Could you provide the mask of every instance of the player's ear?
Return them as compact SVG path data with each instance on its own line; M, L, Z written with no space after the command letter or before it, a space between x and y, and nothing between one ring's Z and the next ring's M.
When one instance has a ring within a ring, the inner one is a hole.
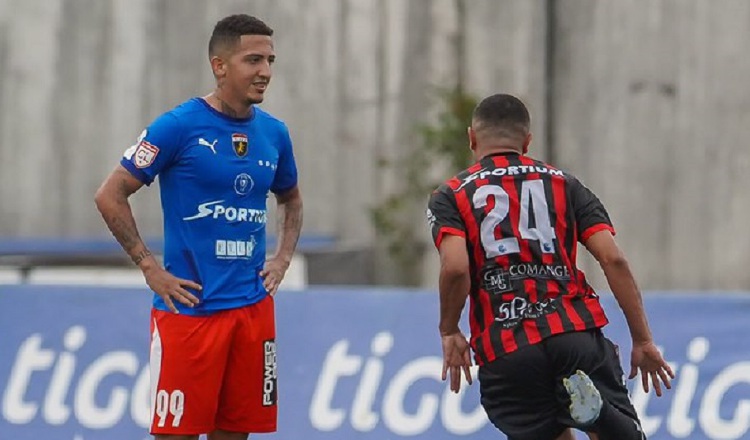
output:
M472 152L476 152L477 145L476 138L476 133L470 125L467 129L467 132L469 140L469 147Z
M226 64L222 58L215 55L210 58L210 62L213 74L216 79L223 79L226 75Z
M523 144L523 154L527 154L531 143L533 138L532 133L529 132L526 137Z

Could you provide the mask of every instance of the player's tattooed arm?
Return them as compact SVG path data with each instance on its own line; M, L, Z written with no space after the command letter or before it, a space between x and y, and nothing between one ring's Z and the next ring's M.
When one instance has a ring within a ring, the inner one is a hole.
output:
M198 291L203 288L195 281L178 278L166 271L152 255L142 240L138 232L128 197L144 185L123 167L119 165L107 178L96 193L95 202L103 218L113 235L137 266L142 270L147 285L163 300L165 305L174 313L180 313L174 301L177 301L189 307L199 303L199 298L188 290Z
M118 166L107 178L96 193L95 202L107 226L115 238L132 259L135 264L139 265L147 260L152 254L146 247L138 232L128 197L142 187L142 183L121 166Z
M300 190L296 186L290 190L284 193L276 195L278 207L277 216L278 245L275 253L266 263L260 274L263 279L263 284L265 288L271 295L275 294L291 262L299 237L302 225L302 200Z
M275 256L289 263L295 250L300 235L302 224L303 214L302 210L303 206L301 194L298 187L296 187L284 193L277 196L277 203L279 208L277 222L277 228L279 239Z

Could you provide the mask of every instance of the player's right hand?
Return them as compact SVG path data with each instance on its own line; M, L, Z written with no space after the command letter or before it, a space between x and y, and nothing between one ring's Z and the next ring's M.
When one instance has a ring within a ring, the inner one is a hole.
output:
M444 382L450 375L450 389L455 393L460 392L462 370L469 385L473 384L470 369L471 363L470 347L464 335L460 332L456 332L448 335L441 335L444 361L443 363L442 378Z
M203 289L200 285L192 281L179 278L173 275L160 266L156 266L144 271L144 276L147 284L164 302L173 313L180 313L173 302L173 298L186 306L191 307L199 303L199 299L188 291L186 288L197 290Z
M663 382L667 389L671 389L671 379L675 379L675 374L669 365L664 359L654 343L650 342L640 343L634 342L631 357L631 371L628 379L634 379L640 369L643 390L647 393L649 392L649 378L657 396L662 396L661 382Z

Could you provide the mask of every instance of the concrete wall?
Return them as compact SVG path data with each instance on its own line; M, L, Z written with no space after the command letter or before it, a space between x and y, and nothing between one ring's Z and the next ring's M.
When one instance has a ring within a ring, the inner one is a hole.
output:
M619 239L642 283L650 288L739 289L750 287L750 233L747 226L750 215L750 144L750 59L747 55L747 42L750 38L750 2L739 0L716 2L708 0L606 1L570 0L557 3L557 17L553 113L556 156L560 165L576 172L605 202L619 232Z
M0 0L0 236L104 236L108 234L90 200L97 186L151 118L191 96L207 94L213 87L205 49L214 22L228 13L246 12L258 15L274 27L278 60L265 107L288 122L295 142L306 206L305 233L336 235L345 245L370 246L374 238L367 209L399 185L399 175L374 165L381 159L396 159L413 145L413 125L433 114L435 86L452 86L462 77L471 92L482 95L500 91L515 93L528 103L534 116L535 153L579 175L607 204L642 285L651 288L747 288L750 284L750 235L744 232L750 202L742 189L749 186L750 150L744 142L750 133L750 62L741 49L750 38L750 4L743 0L725 0L719 9L712 0L470 0L463 16L453 0L254 0ZM159 235L161 220L157 192L150 189L135 195L136 216L143 235ZM429 259L428 284L434 284L434 255Z

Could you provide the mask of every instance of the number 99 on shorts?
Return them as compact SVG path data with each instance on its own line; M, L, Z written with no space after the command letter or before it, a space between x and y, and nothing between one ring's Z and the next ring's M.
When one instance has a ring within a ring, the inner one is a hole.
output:
M180 390L175 390L170 393L164 390L159 390L156 396L155 409L156 417L158 417L157 427L164 427L166 423L168 416L172 416L171 427L179 427L183 415L185 399L184 393Z

